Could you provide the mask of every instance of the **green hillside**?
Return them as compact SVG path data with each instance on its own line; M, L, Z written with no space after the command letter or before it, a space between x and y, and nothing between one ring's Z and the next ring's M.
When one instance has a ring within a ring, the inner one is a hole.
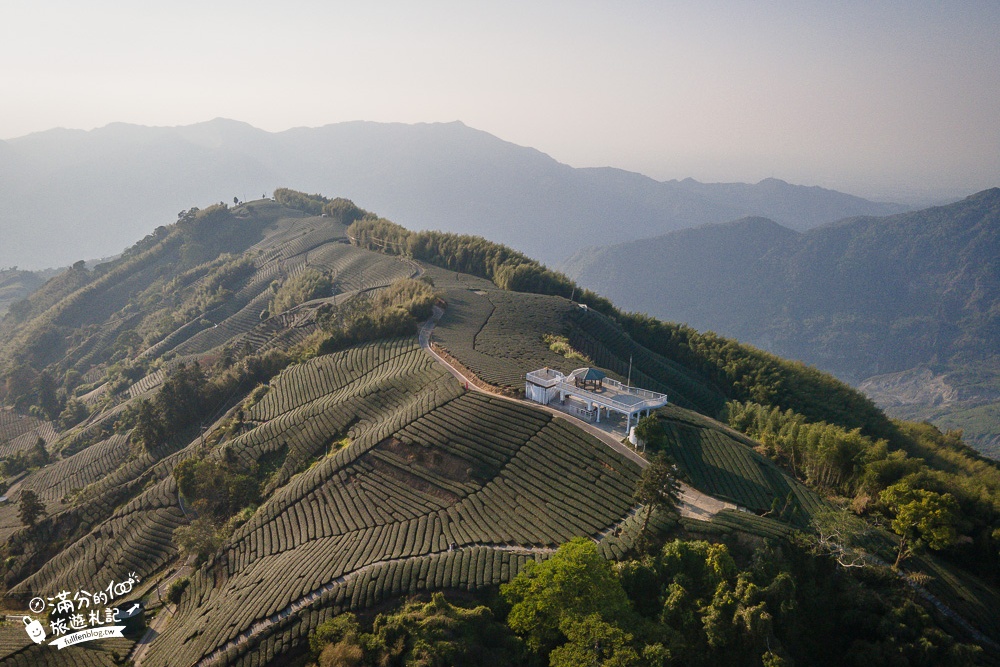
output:
M742 340L788 358L799 359L860 385L896 417L931 420L945 428L964 428L969 439L983 451L995 452L1000 423L991 417L998 399L997 351L1000 347L997 305L1000 300L1000 189L993 188L948 205L881 218L852 218L800 233L759 217L675 232L660 237L581 252L563 265L570 276L624 307ZM918 385L909 380L915 374L924 378Z
M315 356L324 326L351 302L375 302L392 284L426 272L424 267L345 245L343 225L267 202L191 213L175 227L163 228L98 273L77 267L57 284L41 290L3 324L3 359L6 400L37 415L3 411L3 452L13 457L31 452L42 433L50 463L8 477L18 493L37 493L47 513L34 527L23 527L14 501L0 504L7 563L7 599L15 604L49 589L80 588L130 572L150 578L179 555L178 529L219 509L177 487L178 463L224 471L224 480L259 479L260 497L224 522L181 604L177 618L143 656L147 664L186 664L213 653L260 621L279 613L281 620L237 651L256 660L256 647L281 654L336 610L364 608L410 591L495 585L575 535L599 535L629 514L638 467L562 420L516 404L468 393L409 338L390 338ZM330 277L326 293L296 295L287 311L267 312L309 270ZM15 662L50 660L44 647L21 645L11 657ZM164 395L184 403L193 391L192 414L171 415ZM159 438L148 443L153 426L143 404L162 410ZM66 423L65 411L79 404L79 423ZM82 659L96 659L92 650L67 649ZM299 616L280 613L306 600Z
M961 530L974 542L912 560L914 571L934 573L934 596L967 617L969 626L947 626L946 616L928 606L921 629L949 628L927 640L934 648L996 632L982 623L1000 605L978 554L996 545L988 530L997 515L994 470L982 463L979 486L954 482L971 466L961 445L937 443L934 433L904 433L856 393L826 375L718 338L627 314L510 249L470 237L411 233L343 201L281 190L275 200L189 211L94 271L78 265L34 292L0 322L0 482L7 501L0 503L4 608L19 619L32 597L84 590L135 575L156 634L140 645L136 634L59 650L0 633L2 664L185 665L199 664L274 665L308 660L311 639L355 613L367 620L408 596L440 591L481 602L581 537L622 576L669 538L706 537L727 544L742 568L752 545L767 537L818 568L833 567L802 545L834 496L879 465L900 460L961 500ZM646 511L634 498L643 468L579 423L519 400L524 373L545 365L568 371L588 363L640 386L669 394L671 403L655 417L664 439L650 446L672 455L679 475L698 490L741 509L705 513L694 500L675 510ZM824 425L829 451L849 451L838 429L863 429L840 487L822 486L783 459L777 445L765 446L716 420L752 397ZM471 374L484 391L466 388L420 344L416 330L436 309L440 317L430 337L432 348ZM879 575L878 604L898 609L908 588L891 575ZM799 657L817 654L782 628L774 640ZM35 498L40 513L25 519L25 498ZM919 441L924 462L903 455ZM872 438L892 437L893 452Z
M0 317L6 314L13 304L23 300L30 294L43 285L53 272L36 272L20 270L16 268L0 269Z

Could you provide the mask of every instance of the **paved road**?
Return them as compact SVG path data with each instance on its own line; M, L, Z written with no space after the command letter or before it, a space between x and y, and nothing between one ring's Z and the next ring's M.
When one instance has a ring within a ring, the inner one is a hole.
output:
M0 496L0 502L6 502L9 500L13 501L15 495L28 474L27 472L23 472L14 478L17 481L12 485L11 485L3 496Z
M169 603L165 601L162 607L150 623L142 638L134 645L130 656L127 657L135 667L139 667L147 652L150 644L163 630L172 618L175 610L171 610ZM191 574L194 568L195 556L191 554L181 567L157 585L155 589L147 595L151 598L158 594L157 599L165 600L170 586L175 581Z
M632 460L644 468L649 465L648 461L628 446L622 443L617 436L588 422L550 406L485 391L474 382L472 378L466 376L434 350L429 343L434 326L444 313L443 309L435 305L433 316L421 326L418 336L421 347L447 368L451 374L470 390L484 393L509 401L528 405L534 408L547 411L555 416L566 420L590 434L623 456ZM701 492L685 483L680 482L680 503L678 508L682 516L697 519L707 520L723 509L738 509L735 504L717 499Z
M483 392L510 401L529 405L534 408L545 410L557 417L569 421L624 456L634 461L642 467L648 466L648 461L617 439L614 435L587 422L548 406L487 392L479 387L430 347L429 339L435 324L443 314L443 310L435 306L433 317L421 327L418 336L420 345L449 371L460 382L471 390ZM362 574L369 569L392 561L381 561L368 565L338 578L300 598L272 616L256 622L244 632L200 661L199 666L210 665L224 659L228 648L242 644L263 633L283 619L315 601L325 592L337 585ZM706 520L723 509L737 506L711 497L681 482L679 509L682 515ZM163 609L150 624L149 628L134 650L132 657L133 663L136 667L140 666L150 643L163 630L173 614L166 604ZM466 545L459 549L487 546L494 549L530 554L551 554L556 550L550 547L525 547L505 545ZM190 572L189 564L184 566L159 585L162 595L172 581ZM613 525L606 532L613 530Z

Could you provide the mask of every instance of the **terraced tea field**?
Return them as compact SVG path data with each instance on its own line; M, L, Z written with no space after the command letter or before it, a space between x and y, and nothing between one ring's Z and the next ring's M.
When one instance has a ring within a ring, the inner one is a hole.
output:
M786 538L826 504L750 448L755 444L702 414L717 415L723 396L691 371L634 343L613 321L563 298L502 291L488 281L347 245L344 225L265 202L253 202L208 219L188 216L172 230L160 229L36 319L0 332L0 361L34 356L55 378L72 377L92 415L65 434L37 418L0 411L0 458L31 448L41 436L53 460L19 477L10 502L0 503L0 540L7 542L5 580L11 605L62 590L86 589L132 572L149 581L180 561L175 530L214 510L181 496L172 473L180 462L196 457L220 464L208 468L251 480L253 499L226 509L206 551L176 609L142 653L130 654L132 640L116 640L60 651L28 644L20 626L0 628L0 663L16 665L109 665L141 656L141 667L281 664L300 656L308 635L323 621L346 610L366 610L408 594L437 590L473 591L508 581L530 560L547 558L558 545L576 536L589 536L607 558L621 558L634 547L646 514L631 501L641 468L616 441L598 438L546 410L495 395L467 390L412 337L374 340L318 357L297 345L318 329L318 308L385 288L400 278L427 275L448 304L432 338L462 365L487 383L518 392L526 372L545 366L566 372L584 364L551 351L543 336L560 335L613 376L624 379L633 361L632 383L670 395L671 404L659 412L668 432L668 450L696 489L751 510L718 511L722 504L686 488L686 507L697 506L708 522L657 512L649 521L666 532L679 524L694 532ZM230 384L214 385L213 405L160 440L131 438L141 399L155 397L181 362L197 361ZM940 568L934 572L942 596L969 593L965 611L982 621L996 611L973 581ZM283 283L310 269L325 273L332 287L278 313L270 312L276 293L287 295L300 287ZM33 529L20 524L16 493L35 491L47 513ZM258 375L251 354L274 349L278 363ZM37 345L33 337L55 325L60 334ZM247 386L261 377L271 377L266 386Z
M562 298L503 292L487 281L466 276L457 282L452 274L436 269L427 269L436 287L442 289L449 306L434 330L433 339L481 379L492 385L516 389L523 388L524 374L547 365L567 372L575 367L573 362L551 351L542 339L543 334L563 331L565 316L573 305Z
M121 660L127 655L133 644L132 640L126 638L93 640L82 646L71 646L61 650L45 645L34 645L24 631L21 620L12 620L5 626L0 628L0 656L5 656L0 662L5 667L115 667L122 664Z
M566 336L574 348L589 357L613 378L625 381L632 361L631 378L633 385L668 394L672 403L715 415L724 403L723 395L708 388L703 381L681 366L635 343L606 317L559 297L504 291L485 280L427 267L427 273L443 291L449 306L434 331L434 340L464 366L485 382L503 388L522 389L525 373L547 366L566 373L585 364L581 361L568 359L551 351L542 338L547 334Z
M51 423L42 421L34 417L13 412L12 410L0 409L0 458L4 458L33 447L40 436L47 443L55 442L57 435Z
M786 517L797 526L807 526L814 513L828 506L818 495L784 473L771 461L750 448L746 439L720 424L714 424L703 417L671 405L661 413L667 437L667 453L674 459L688 481L699 490L721 499L730 501L757 513L770 511L776 498L783 509L790 495L792 505L786 509Z
M235 535L211 568L199 570L174 622L153 642L144 665L192 664L220 650L232 664L256 664L258 651L268 654L289 650L290 640L303 635L332 612L362 608L405 592L443 588L471 589L507 580L535 553L543 554L574 535L599 535L629 513L638 467L574 427L543 412L494 397L462 391L458 383L411 341L388 341L355 348L286 370L250 413L256 427L225 445L239 456L256 458L286 447L284 474L297 472L308 457L320 454L326 439L347 432L352 444L289 478Z

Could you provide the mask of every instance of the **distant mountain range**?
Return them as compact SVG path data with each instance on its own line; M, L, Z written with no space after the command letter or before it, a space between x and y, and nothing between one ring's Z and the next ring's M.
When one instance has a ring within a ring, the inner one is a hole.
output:
M799 233L766 218L753 218L673 232L656 238L579 251L561 267L572 277L624 307L743 340L785 357L800 359L864 387L883 407L908 418L934 418L947 427L964 427L978 446L1000 455L1000 240L1000 188L984 191L953 204L881 218L860 216Z
M269 133L237 121L219 119L195 125L169 128L114 124L92 131L55 129L0 143L0 267L16 265L26 268L65 266L80 259L111 255L156 227L175 221L178 212L196 202L203 206L222 201L255 199L282 186L349 197L360 205L415 228L478 234L505 243L549 263L559 262L586 245L639 239L706 223L722 222L749 215L765 216L791 228L805 229L850 216L896 214L905 206L876 203L834 191L768 179L756 184L705 184L691 180L660 182L639 174L611 168L578 169L562 164L535 149L518 146L459 123L405 125L355 122Z

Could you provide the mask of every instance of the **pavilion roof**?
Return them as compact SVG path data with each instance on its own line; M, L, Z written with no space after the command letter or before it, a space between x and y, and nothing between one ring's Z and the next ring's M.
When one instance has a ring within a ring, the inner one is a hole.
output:
M590 367L585 367L574 370L571 374L572 377L578 380L587 381L597 381L605 378L606 374L598 369Z

